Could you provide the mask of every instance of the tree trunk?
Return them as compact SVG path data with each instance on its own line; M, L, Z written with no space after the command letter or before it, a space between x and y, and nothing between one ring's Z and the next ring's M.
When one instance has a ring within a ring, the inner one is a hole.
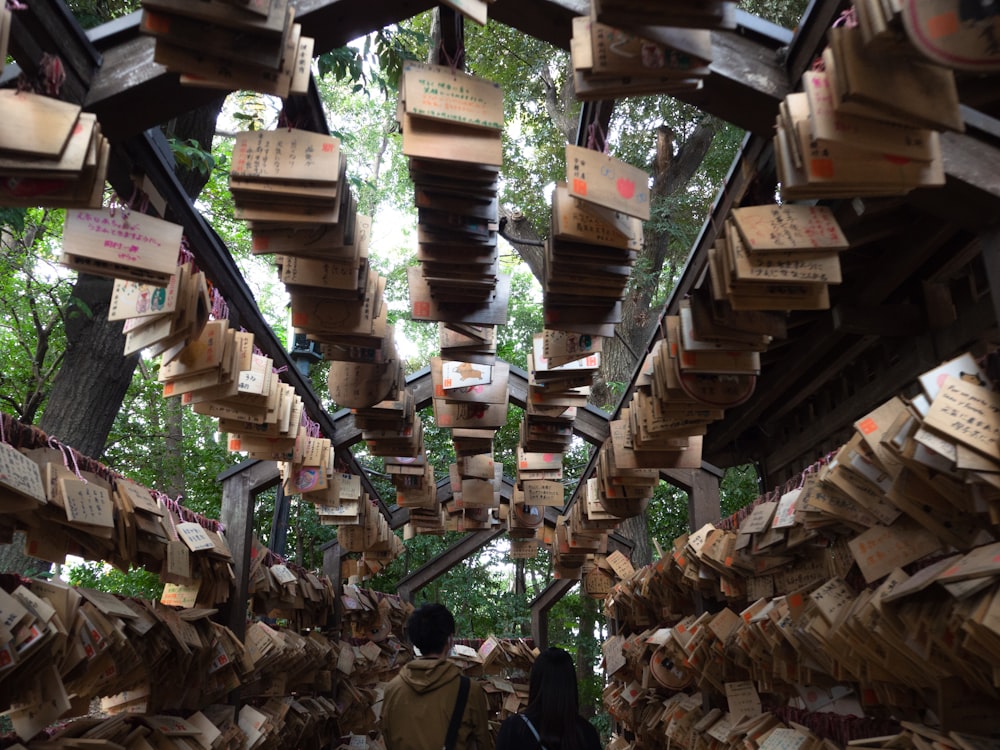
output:
M82 302L87 314L77 314L67 322L67 349L64 362L53 382L51 394L39 424L40 428L86 456L99 458L129 385L138 360L138 355L123 356L124 341L123 322L108 322L107 315L114 280L81 273L74 287L73 296Z
M185 485L183 443L183 406L180 398L164 399L165 441L165 448L161 480L165 494L175 498L185 494Z

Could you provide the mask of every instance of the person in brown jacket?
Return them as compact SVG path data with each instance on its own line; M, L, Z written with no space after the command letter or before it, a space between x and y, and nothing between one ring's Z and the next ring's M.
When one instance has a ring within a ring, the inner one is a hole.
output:
M446 747L446 739L459 694L461 671L457 665L446 660L453 644L455 621L450 611L440 603L424 604L411 614L406 627L409 640L420 652L421 656L404 665L397 676L390 681L385 689L380 720L382 735L387 750L441 750ZM451 750L492 750L492 741L488 725L488 711L485 693L479 684L470 681L464 707L457 725L457 735Z

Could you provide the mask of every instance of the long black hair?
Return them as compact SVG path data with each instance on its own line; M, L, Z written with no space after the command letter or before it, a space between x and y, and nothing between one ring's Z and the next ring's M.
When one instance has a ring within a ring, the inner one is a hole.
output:
M579 750L583 744L578 730L579 702L575 665L570 654L559 648L551 647L541 652L533 664L529 678L529 695L528 704L524 712L533 723L538 731L543 745L549 750Z

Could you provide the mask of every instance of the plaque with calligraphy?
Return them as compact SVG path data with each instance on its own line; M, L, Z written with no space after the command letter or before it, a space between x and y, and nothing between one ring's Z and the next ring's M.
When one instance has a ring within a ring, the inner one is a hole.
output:
M176 529L179 539L185 543L191 551L195 552L210 549L214 549L215 545L204 529L200 524L193 522L183 522L176 525Z
M38 465L7 443L0 443L0 488L6 491L0 491L0 506L9 511L19 510L33 507L37 504L45 504L47 499Z
M110 528L114 526L113 513L114 507L107 489L94 483L72 478L60 478L59 483L60 491L65 504L65 510L68 521L77 523Z
M453 69L449 66L407 61L403 69L403 96L407 113L415 116L448 121L468 126L500 130L503 125L503 92L499 84Z
M1000 454L1000 394L978 384L953 375L947 375L925 419L925 426L933 428L995 460Z
M784 204L741 207L732 209L731 216L748 251L752 252L767 252L801 250L842 250L849 247L849 243L829 208L825 206Z

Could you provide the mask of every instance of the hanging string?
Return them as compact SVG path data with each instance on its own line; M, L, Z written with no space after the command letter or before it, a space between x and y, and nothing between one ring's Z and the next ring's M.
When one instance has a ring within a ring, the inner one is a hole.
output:
M70 468L70 458L72 461L72 470L77 478L85 484L89 483L87 479L81 474L77 460L76 451L63 444L54 437L50 437L47 442L48 446L53 449L57 450L62 454L64 466L68 471Z
M210 317L216 320L228 319L230 313L228 305L223 296L216 286L212 285L210 289L210 294L211 306Z
M848 29L855 28L859 25L858 19L854 8L853 6L841 12L837 19L836 18L832 24L833 28L843 27Z
M593 122L587 125L587 135L586 148L604 153L608 152L609 145L607 139L607 137L602 125L598 122Z
M182 265L186 263L192 263L192 271L196 270L195 257L191 249L186 235L182 235L179 252L178 265Z
M453 58L442 42L439 42L438 59L444 60L446 65L448 66L453 74L459 73L459 67L463 64L465 53L464 46L459 46Z
M303 410L302 416L300 421L305 430L306 434L310 437L314 438L318 438L322 436L320 425L311 419L307 413Z

